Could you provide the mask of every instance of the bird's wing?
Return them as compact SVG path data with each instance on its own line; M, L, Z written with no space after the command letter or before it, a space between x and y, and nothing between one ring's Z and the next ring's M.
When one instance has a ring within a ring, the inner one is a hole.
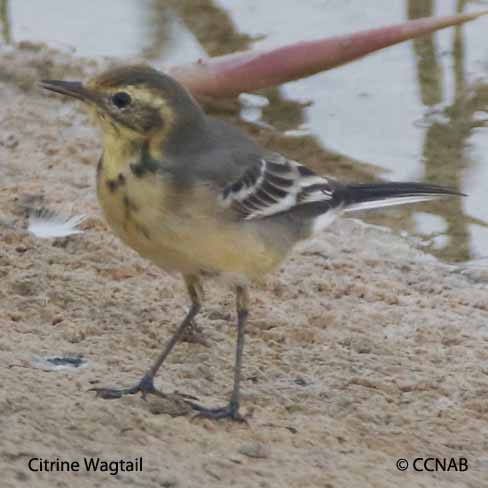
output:
M277 153L272 154L259 160L245 171L245 172L238 180L224 188L221 198L222 205L233 209L240 214L243 219L248 220L267 217L292 210L300 206L314 202L325 202L333 200L335 191L338 185L334 180L319 176L304 166Z

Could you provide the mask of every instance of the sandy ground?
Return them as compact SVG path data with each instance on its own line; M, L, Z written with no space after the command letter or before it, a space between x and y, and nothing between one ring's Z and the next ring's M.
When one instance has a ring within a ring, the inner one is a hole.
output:
M187 302L180 278L164 274L117 241L101 218L94 191L94 167L100 150L97 139L77 105L43 93L32 84L42 77L83 78L97 68L91 63L27 45L0 51L0 128L0 218L20 226L24 221L25 206L40 204L88 215L83 235L55 241L37 239L0 226L0 329L0 463L1 487L229 487L474 487L488 486L488 270L448 266L418 252L407 241L388 231L344 219L291 257L284 268L253 294L243 382L243 410L249 423L216 422L194 418L178 402L130 397L115 401L98 400L88 390L92 386L130 385L143 373L186 310ZM156 382L161 389L192 394L208 405L222 404L230 392L235 331L232 293L209 283L207 304L198 322L207 343L179 343ZM27 462L35 458L81 462L88 456L105 460L143 458L142 473L30 472ZM399 472L394 465L399 457L412 462L416 457L467 458L469 467L466 472ZM52 371L35 363L35 357L81 355L86 362L84 367Z

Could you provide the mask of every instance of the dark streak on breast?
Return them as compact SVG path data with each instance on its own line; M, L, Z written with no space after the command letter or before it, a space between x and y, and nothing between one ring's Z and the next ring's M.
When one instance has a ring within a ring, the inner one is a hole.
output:
M138 209L136 205L130 200L129 199L127 195L124 195L123 199L123 203L125 207L128 212L133 211L135 212L139 210Z
M142 177L148 173L156 173L160 168L160 164L157 160L152 159L149 153L149 147L146 142L142 147L140 159L137 163L132 163L130 166L132 173L138 178Z
M126 182L126 180L125 176L121 173L119 173L118 177L116 180L112 180L106 179L106 184L110 192L114 192L120 187L124 186Z
M131 219L131 212L138 212L138 207L130 200L127 194L125 194L122 200L124 207L125 211L124 220L124 227L127 232L127 227L131 222L138 232L144 235L145 238L149 240L150 238L150 234L146 227L139 223Z
M134 224L137 230L143 234L145 238L149 240L150 239L150 235L149 232L146 227L140 224L136 223Z

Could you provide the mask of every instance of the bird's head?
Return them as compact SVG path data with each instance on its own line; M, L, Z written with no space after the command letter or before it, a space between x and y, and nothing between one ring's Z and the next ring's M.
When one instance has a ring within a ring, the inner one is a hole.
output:
M113 68L84 84L80 82L52 80L43 80L40 85L48 90L78 99L88 105L105 134L137 140L149 140L154 137L166 136L177 129L187 128L199 123L204 113L188 92L178 83L170 77L150 67L141 65Z

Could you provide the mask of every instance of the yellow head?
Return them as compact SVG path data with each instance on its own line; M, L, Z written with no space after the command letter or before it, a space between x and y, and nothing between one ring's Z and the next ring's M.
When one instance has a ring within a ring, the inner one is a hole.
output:
M144 65L116 67L85 83L50 80L41 81L41 86L45 89L76 98L86 103L93 112L102 130L106 135L147 141L155 137L160 140L171 134L178 133L201 123L203 112L187 91L172 78Z

